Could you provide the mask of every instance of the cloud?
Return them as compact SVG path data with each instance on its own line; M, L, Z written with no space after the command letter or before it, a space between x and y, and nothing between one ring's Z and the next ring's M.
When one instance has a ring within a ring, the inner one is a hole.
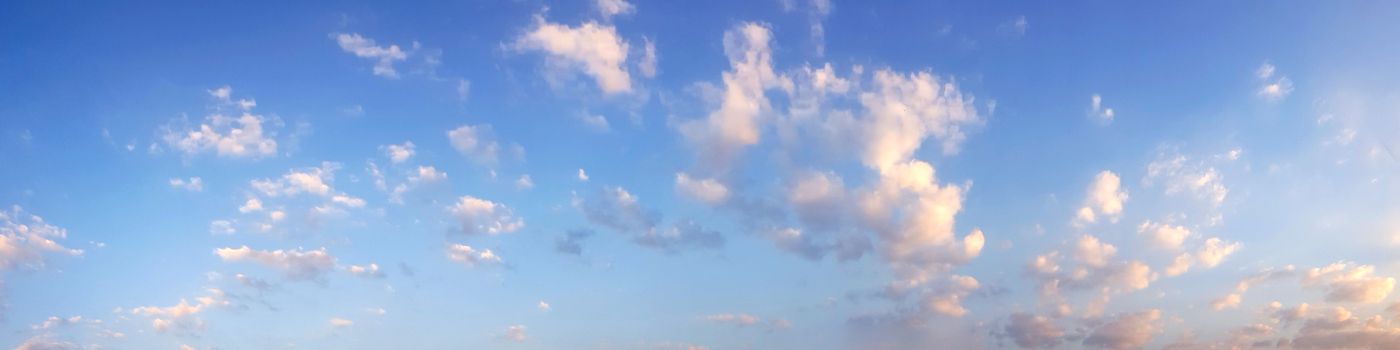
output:
M338 33L331 35L342 50L358 57L375 61L372 74L393 79L400 77L394 67L395 62L408 59L408 53L400 49L399 45L378 46L373 39L365 38L356 33Z
M490 125L483 124L479 125L463 125L446 133L452 146L457 152L481 164L488 165L494 165L501 158L502 146L495 138L493 129ZM511 150L518 155L524 151L517 145Z
M1078 225L1097 222L1100 217L1105 218L1111 222L1116 222L1122 213L1125 203L1129 198L1127 193L1121 189L1121 181L1115 173L1106 170L1098 173L1086 191L1086 195L1083 206L1079 209L1074 221Z
M1195 266L1199 266L1207 269L1216 267L1227 257L1240 249L1242 243L1236 242L1228 242L1218 238L1213 237L1204 241L1200 247L1194 254L1190 253L1181 253L1176 257L1171 265L1164 269L1164 273L1168 276L1176 276L1185 273Z
M1114 109L1106 107L1102 105L1102 97L1098 94L1093 94L1091 97L1091 103L1090 116L1098 119L1106 124L1110 123L1114 120L1115 114Z
M449 259L455 261L462 263L469 267L486 264L493 264L501 262L501 258L488 249L479 250L467 245L459 244L452 244L448 246L447 254Z
M1212 301L1210 305L1211 309L1219 311L1228 308L1237 308L1242 300L1241 294L1232 293L1218 299Z
M323 281L326 273L334 269L337 259L327 253L324 248L313 250L274 250L270 251L254 250L245 245L237 248L218 248L213 252L225 262L250 262L281 271L284 277L289 280L308 280Z
M267 119L260 115L251 114L251 109L257 105L253 100L243 100L233 101L229 98L232 89L226 86L209 91L216 101L211 107L216 111L206 116L198 126L168 124L160 129L161 138L167 146L188 156L211 152L221 157L240 158L261 158L275 155L278 149L278 143L273 138L276 132L267 132L263 126ZM274 124L280 128L281 120L276 120Z
M210 222L209 231L211 235L230 235L237 232L233 222L228 220L214 220Z
M1025 16L1020 16L1002 23L998 26L997 31L1005 35L1017 38L1024 36L1029 28L1029 24Z
M1229 192L1228 188L1224 185L1222 176L1215 167L1173 152L1163 151L1147 167L1147 174L1142 181L1146 184L1151 185L1160 183L1165 185L1165 194L1187 193L1199 198L1206 200L1215 207L1219 207L1225 200Z
M448 211L461 222L461 231L467 235L482 234L488 234L492 235L513 232L524 227L525 223L522 219L515 217L511 209L502 204L470 196L461 196L457 202L451 206L447 207Z
M396 164L405 162L415 154L415 146L411 141L407 141L402 144L396 145L389 145L381 146L380 148L392 162Z
M33 270L43 269L51 255L81 256L84 252L79 249L71 249L62 245L61 241L67 239L67 230L45 222L42 217L25 212L20 206L14 205L8 211L0 210L0 272L18 269Z
M377 279L385 277L385 273L381 271L378 265L374 263L371 263L366 265L352 265L347 267L347 271L358 277Z
M541 311L548 312L552 310L552 308L550 304L544 301L539 301L537 305L537 309Z
M164 332L174 329L189 332L195 332L202 331L205 326L204 322L198 315L212 308L227 307L232 304L227 300L225 293L218 289L206 289L207 295L195 298L195 303L190 303L187 299L182 299L175 305L166 307L148 306L131 308L130 313L134 315L150 317L152 328L159 332Z
M580 168L577 173L577 179L582 182L586 182L589 180L589 176L587 174L584 169Z
M1142 348L1152 339L1159 330L1157 322L1161 316L1161 311L1154 309L1138 312L1121 314L1109 320L1094 330L1083 340L1083 344L1090 347L1099 348L1121 350Z
M1288 96L1294 90L1292 81L1287 77L1277 73L1276 68L1271 63L1265 62L1256 70L1256 77L1261 85L1257 91L1257 95L1271 103L1280 101Z
M788 79L773 72L770 51L771 32L766 26L755 23L744 23L726 32L724 36L724 49L732 69L723 73L723 90L718 108L712 111L705 119L686 121L678 129L700 154L701 163L706 164L708 168L725 168L742 148L759 143L761 119L771 108L765 90L787 86L790 90L792 82Z
M508 340L516 342L522 342L527 339L526 332L526 327L522 325L513 325L509 326L501 336L502 339Z
M605 186L595 194L586 198L575 198L573 205L579 209L590 223L607 228L621 234L631 237L634 243L644 246L674 252L684 248L718 248L724 244L723 237L718 232L704 228L693 220L681 220L668 227L660 225L661 215L654 211L643 208L638 198L622 188Z
M710 205L718 205L725 201L729 196L729 189L723 184L713 179L695 179L683 172L677 172L675 178L675 185L676 191L688 197Z
M658 58L654 44L650 39L643 37L643 52L641 57L637 63L637 69L644 77L653 78L658 74Z
M539 51L547 54L547 63L557 71L578 71L591 76L602 91L608 95L632 91L632 84L626 66L629 44L619 36L615 28L610 25L589 21L575 27L549 22L537 14L534 27L515 40L513 47L520 51ZM613 4L626 2L608 2Z
M606 19L616 16L633 14L636 10L634 6L625 0L595 0L595 7L600 14Z
M564 235L555 240L555 251L560 253L574 255L581 255L582 251L582 241L594 235L595 231L584 229L567 230Z
M25 340L15 347L15 350L79 350L85 348L77 344L63 340L55 339L50 335L45 334L32 337Z
M1107 265L1109 261L1117 252L1117 248L1112 245L1102 242L1094 236L1085 234L1080 236L1075 244L1074 257L1087 266L1096 267L1102 267Z
M1054 348L1061 344L1066 332L1047 317L1037 315L1017 312L1012 314L1004 329L1004 333L1008 336L1019 346L1023 348Z
M1148 237L1148 239L1155 247L1167 249L1178 249L1192 233L1186 227L1154 222L1147 220L1138 226L1138 234Z
M354 322L350 320L341 318L330 318L328 324L333 328L347 328L353 326Z
M1360 303L1378 303L1383 301L1394 289L1396 282L1395 278L1374 276L1374 266L1368 265L1359 265L1343 262L1339 262L1322 267L1309 269L1303 274L1302 281L1303 285L1324 285L1327 291L1326 301L1331 302Z
M528 174L520 176L515 182L516 188L519 189L529 189L534 187L534 183Z
M700 318L705 321L716 324L727 325L739 328L745 328L755 326L762 326L769 331L773 331L787 329L791 327L790 322L785 319L778 318L765 320L757 316L745 313L724 313L720 314L707 315Z
M318 168L305 168L298 170L291 170L278 179L260 179L251 181L250 186L263 195L270 197L295 196L304 193L328 198L336 193L330 185L334 178L334 172L340 168L338 163L325 162Z
M191 177L187 179L173 178L169 180L169 184L172 188L181 189L193 192L201 192L203 189L203 183L201 177Z

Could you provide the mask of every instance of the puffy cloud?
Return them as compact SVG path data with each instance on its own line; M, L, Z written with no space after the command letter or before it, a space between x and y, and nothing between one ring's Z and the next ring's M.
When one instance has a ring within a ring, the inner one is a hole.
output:
M606 94L613 94L627 92L633 88L626 66L629 44L619 36L615 28L610 25L589 21L575 27L549 22L541 16L536 16L534 27L528 30L513 43L514 48L521 51L540 51L548 54L548 64L558 70L579 71L592 77L600 89Z
M1306 321L1289 343L1293 349L1393 349L1400 348L1400 328L1394 327L1395 320L1386 320L1380 315L1365 319L1357 318L1351 311L1341 307L1336 307Z
M1121 184L1119 176L1112 172L1106 170L1098 173L1086 191L1086 195L1084 203L1077 213L1075 220L1076 224L1092 223L1097 222L1100 217L1106 218L1111 222L1116 222L1121 215L1124 207L1124 203L1128 200L1128 194L1120 188Z
M905 74L883 69L875 72L873 80L873 90L861 93L859 99L869 118L866 130L866 147L862 159L866 165L882 172L912 158L915 151L920 148L926 138L930 136L942 141L941 148L944 154L956 153L965 137L963 127L979 124L981 120L973 106L973 99L969 96L965 97L954 83L945 81L927 71Z
M292 170L277 179L263 179L253 180L250 184L252 188L264 195L270 197L294 196L304 193L320 196L330 196L335 193L330 184L334 177L334 172L340 168L339 164L328 162L324 162L319 168L306 168L298 170ZM257 204L256 208L261 208L261 203Z
M624 0L595 0L595 6L598 12L605 18L621 15L629 15L635 13L635 6Z
M675 187L677 191L686 196L704 203L712 205L720 204L729 198L729 189L723 184L713 179L696 179L683 172L678 172L675 177Z
M1256 76L1261 85L1257 91L1257 95L1269 102L1279 102L1293 91L1293 84L1291 80L1285 76L1276 72L1276 67L1265 61L1256 71Z
M552 308L550 304L544 301L539 301L537 305L537 309L541 311L547 312L552 310Z
M842 178L834 173L830 172L807 172L794 179L787 192L787 199L800 221L804 226L818 230L838 230L847 209L848 195Z
M1325 285L1327 291L1326 300L1330 302L1365 303L1378 303L1384 301L1394 288L1396 283L1395 278L1374 276L1374 266L1368 265L1357 265L1343 262L1339 262L1324 267L1308 269L1302 277L1304 285Z
M1168 276L1176 276L1189 271L1192 267L1199 266L1207 269L1216 267L1227 257L1240 249L1242 243L1236 242L1228 242L1216 237L1212 237L1204 241L1198 250L1194 253L1183 253L1177 256L1171 265L1164 269L1164 273Z
M1038 281L1040 294L1047 296L1058 296L1062 289L1077 290L1099 290L1105 293L1113 291L1128 291L1144 289L1159 276L1143 262L1134 260L1130 261L1111 260L1117 248L1086 234L1074 242L1074 257L1079 263L1075 265L1062 266L1059 251L1054 251L1036 256L1026 267L1026 273Z
M130 313L134 315L150 317L152 321L151 325L156 331L163 332L173 329L193 332L202 330L205 322L197 315L212 308L226 307L231 305L223 291L211 288L206 290L207 295L195 298L195 302L191 303L186 299L181 299L176 305L164 307L148 306L131 308Z
M771 109L770 103L765 94L765 90L787 86L789 90L792 81L775 73L772 67L770 45L771 31L763 25L754 23L744 23L724 33L724 50L729 59L731 70L723 73L723 92L719 106L704 119L687 121L679 127L680 131L699 153L700 160L710 168L725 168L741 149L759 143L762 119Z
M366 278L381 278L385 277L385 273L381 271L378 265L374 263L372 263L365 265L352 265L347 267L347 271L356 276Z
M1206 200L1216 207L1220 206L1226 198L1229 192L1228 188L1223 183L1222 176L1216 168L1203 162L1195 161L1183 155L1163 151L1156 159L1147 165L1147 174L1143 181L1148 185L1162 183L1167 194L1187 193Z
M332 36L342 50L358 57L375 61L372 74L389 78L398 78L399 74L394 67L395 62L402 61L408 59L408 53L402 50L398 45L378 46L373 39L365 38L356 33L339 33Z
M1153 222L1149 220L1144 222L1138 226L1138 231L1140 235L1146 236L1153 245L1160 248L1171 249L1178 249L1192 233L1184 227L1161 223Z
M461 154L483 164L490 165L494 164L501 158L502 146L495 138L493 128L489 125L484 124L480 125L463 125L446 133L453 148ZM518 153L520 148L516 145L515 149Z
M1047 317L1037 315L1017 312L1012 314L1004 329L1004 333L1008 336L1019 346L1023 348L1054 348L1061 344L1066 332Z
M202 123L195 127L187 125L178 126L172 123L162 127L160 134L166 145L188 156L209 152L213 152L219 156L237 158L259 158L276 155L278 144L273 138L276 133L264 131L264 123L268 121L263 116L252 114L251 109L257 104L251 100L230 101L231 89L226 86L209 92L218 102L212 107L217 111L205 117ZM236 114L224 114L231 111ZM281 124L279 119L275 124Z
M491 235L513 232L525 226L522 219L515 217L511 209L502 204L470 196L462 196L454 205L447 207L448 211L461 222L463 233L470 235L485 233Z
M584 169L580 168L577 173L577 177L579 181L584 182L588 181L589 180L589 176L587 174Z
M1100 120L1105 123L1109 123L1113 121L1115 114L1114 109L1106 107L1102 105L1102 97L1098 94L1093 94L1091 97L1091 102L1090 115Z
M253 262L282 272L285 278L292 280L322 280L327 272L333 270L336 264L336 258L326 253L324 248L313 250L276 250L270 251L254 250L245 245L237 248L218 248L213 252L226 262Z
M66 248L60 241L67 239L67 230L45 222L42 217L25 212L20 206L16 205L7 210L0 210L0 272L16 269L44 269L49 256L58 255L79 256L83 254L83 250Z
M1139 312L1121 314L1109 320L1091 332L1083 341L1083 345L1098 348L1121 350L1142 348L1152 339L1159 330L1157 322L1161 316L1160 310L1153 309Z
M191 177L187 179L173 178L169 180L169 185L173 188L181 189L194 192L199 192L203 190L203 183L201 177Z
M516 187L519 189L529 189L534 187L534 183L528 174L520 176L515 182Z
M210 235L230 235L236 233L237 231L234 226L234 223L228 220L214 220L210 222L209 229Z
M246 200L244 204L239 207L238 210L241 213L246 213L262 211L263 209L262 201L255 197L251 197Z
M31 330L47 330L77 324L83 321L81 316L73 316L66 318L55 316L51 316L39 324L32 325Z
M393 163L401 163L406 161L415 154L415 146L411 141L407 141L402 144L394 144L382 146L380 148Z
M467 245L459 244L450 244L447 253L449 259L455 261L462 263L470 267L478 265L500 263L502 259L493 253L490 249L483 249L479 250Z
M1097 237L1087 235L1081 235L1074 245L1074 257L1085 265L1093 267L1102 267L1108 264L1110 259L1116 254L1117 248L1110 244L1101 242Z
M1216 310L1222 310L1228 308L1237 308L1243 299L1239 293L1232 293L1218 299L1212 301L1210 305L1211 309Z
M502 339L518 342L522 342L527 339L526 332L526 327L522 325L513 325L509 326L501 336Z

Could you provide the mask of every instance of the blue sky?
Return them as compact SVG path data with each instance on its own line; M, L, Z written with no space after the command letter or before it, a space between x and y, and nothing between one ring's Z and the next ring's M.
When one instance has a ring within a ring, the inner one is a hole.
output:
M1390 349L1400 347L1400 297L1393 292L1400 269L1400 157L1400 41L1399 4L1380 2L1285 3L1257 1L1154 4L1098 2L851 2L824 0L673 2L593 0L390 3L167 2L158 4L10 2L0 5L0 283L0 345L22 349L257 349L280 348L662 349L1169 348Z

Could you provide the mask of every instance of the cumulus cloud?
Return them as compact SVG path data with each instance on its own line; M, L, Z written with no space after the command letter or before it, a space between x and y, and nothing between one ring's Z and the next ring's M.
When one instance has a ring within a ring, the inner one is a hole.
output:
M1383 301L1394 289L1396 282L1395 278L1374 276L1374 266L1339 262L1322 267L1309 269L1302 276L1302 284L1307 285L1322 285L1327 289L1326 300L1330 302L1363 303L1378 303Z
M397 45L380 46L376 44L375 40L363 37L356 33L338 33L331 35L342 50L358 57L374 61L373 74L391 79L400 77L394 66L396 62L403 61L408 58L408 54Z
M225 262L251 262L280 271L287 280L310 280L323 281L326 273L333 270L336 264L336 258L327 253L324 248L313 250L296 249L292 250L274 250L270 251L250 249L247 245L236 248L218 248L213 252Z
M511 209L502 204L470 196L461 196L453 206L446 207L448 211L461 222L461 231L467 235L482 234L488 234L492 235L513 232L525 226L523 219L515 217Z
M1216 310L1222 310L1228 308L1237 308L1242 300L1241 294L1232 293L1218 299L1212 301L1210 305L1211 309Z
M1117 248L1089 235L1082 235L1072 244L1074 264L1066 265L1057 250L1034 257L1026 267L1026 273L1037 281L1040 294L1044 296L1059 296L1062 290L1098 290L1105 293L1114 291L1123 292L1144 289L1158 278L1158 274L1143 262L1134 260L1114 260Z
M496 140L493 128L486 124L479 125L463 125L446 133L452 146L459 153L481 164L488 165L494 165L503 156L502 152L506 151L500 142ZM517 156L524 151L516 145L508 149Z
M1121 189L1121 181L1117 174L1106 170L1098 173L1086 191L1086 195L1083 206L1078 211L1075 218L1075 224L1096 223L1101 217L1115 223L1121 215L1124 207L1124 203L1128 200L1128 194Z
M1102 325L1093 330L1083 341L1083 345L1096 348L1120 350L1143 348L1159 331L1158 321L1161 316L1160 310L1153 309L1139 312L1121 314L1107 321Z
M518 342L522 342L527 339L526 332L526 327L522 325L513 325L509 326L501 336L502 339Z
M318 196L329 197L336 193L330 184L334 178L334 172L340 168L339 164L329 162L325 162L320 167L312 168L294 169L285 174L281 178L273 179L258 179L250 182L250 186L263 195L270 197L294 196L305 193ZM260 202L255 208L261 208Z
M346 270L357 277L368 278L372 278L376 279L385 277L385 273L381 271L379 266L375 263L371 263L366 265L352 265L347 267Z
M586 182L589 180L589 176L587 174L584 169L580 168L577 172L577 179L582 182Z
M130 310L130 314L152 318L151 324L152 328L159 332L165 332L173 329L182 331L193 332L202 331L205 326L200 314L210 309L224 307L231 305L223 291L211 288L206 290L206 295L195 298L195 302L191 303L186 299L181 299L176 305L164 307L152 306L135 307Z
M405 162L415 154L415 146L411 141L407 141L402 144L394 144L382 146L380 148L392 162L396 164Z
M448 246L447 255L450 260L462 263L469 267L479 265L500 263L502 261L500 257L495 254L489 249L477 249L467 245L459 244L452 244Z
M615 94L631 91L632 85L626 66L629 44L620 36L612 25L588 21L576 27L549 22L541 16L535 16L535 25L514 41L513 46L518 51L538 51L547 54L548 65L557 72L580 72L592 77L600 89L606 94ZM601 6L604 2L614 5L627 3L620 1L602 1ZM626 9L631 9L631 5L626 5ZM613 9L621 10L621 6Z
M1047 317L1031 314L1018 312L1012 314L1004 329L1004 334L1009 337L1019 346L1023 348L1054 348L1061 344L1066 332Z
M629 15L635 13L635 6L629 3L625 0L595 0L595 7L597 10L605 19L621 15Z
M275 155L278 149L275 132L264 130L267 118L250 112L257 104L252 100L245 99L234 101L230 96L232 89L226 86L208 92L215 98L215 104L211 106L215 112L206 116L199 125L193 126L186 123L177 124L173 122L161 128L160 132L161 138L167 146L188 156L211 152L221 157L240 158L261 158ZM280 127L280 120L273 120L273 126Z
M564 235L558 238L555 243L555 251L560 253L574 255L581 255L582 251L582 242L586 239L594 235L594 231L585 229L568 230Z
M696 179L683 172L678 172L675 177L675 185L676 191L688 197L707 204L714 205L720 204L729 198L729 189L723 184L713 179Z
M1138 226L1138 230L1139 234L1145 236L1156 247L1168 249L1176 249L1180 247L1191 234L1190 230L1178 225L1173 225L1155 222L1148 220Z
M792 81L775 73L772 67L769 43L772 34L766 26L754 23L745 23L726 32L724 36L724 49L732 69L723 73L723 92L719 106L704 119L684 122L680 127L680 131L699 153L702 162L713 169L726 167L742 148L759 143L762 119L771 109L765 90L787 86L790 90Z
M1266 62L1256 69L1255 75L1260 84L1261 84L1257 91L1257 95L1269 102L1276 102L1280 101L1289 95L1293 90L1293 83L1289 78L1281 74L1277 73L1275 66L1270 63Z
M1226 258L1240 249L1242 243L1236 242L1228 242L1216 237L1212 237L1205 240L1195 253L1182 253L1175 258L1170 266L1164 269L1164 273L1168 276L1176 276L1184 273L1197 266L1208 269L1216 267Z
M193 192L199 192L203 190L203 180L199 177L191 177L187 179L173 178L169 180L169 184L172 188L181 189Z
M67 248L60 242L67 239L68 234L66 229L47 223L42 217L28 213L16 204L8 210L0 210L0 272L17 269L36 270L44 268L50 256L56 255L79 256L83 254L83 250Z
M658 73L658 57L654 43L648 38L643 37L643 48L642 55L637 64L637 69L644 77L651 78L655 77Z

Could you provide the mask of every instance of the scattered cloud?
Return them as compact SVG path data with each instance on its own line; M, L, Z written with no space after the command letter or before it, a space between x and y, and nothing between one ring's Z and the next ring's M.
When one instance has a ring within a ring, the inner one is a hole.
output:
M374 61L373 74L387 78L394 79L399 78L399 73L393 65L408 58L408 53L401 49L398 45L378 46L373 39L366 38L356 33L336 33L331 35L343 51L353 54L358 57Z
M296 249L292 250L254 250L245 245L237 248L221 248L215 249L214 253L226 262L252 262L282 272L285 278L289 280L306 280L323 281L325 274L334 269L337 259L326 252L324 248L313 250Z
M208 91L216 102L211 106L214 112L206 116L199 125L193 126L186 122L177 124L173 122L160 128L159 134L166 145L187 156L191 156L212 152L221 157L238 158L262 158L275 155L278 150L278 142L272 138L276 136L274 131L265 130L269 119L251 112L256 105L254 100L249 99L231 100L231 87L225 86ZM273 119L270 126L280 129L281 123L280 119Z
M632 82L626 67L629 45L627 41L620 37L615 28L611 25L588 21L576 27L549 22L541 15L536 15L534 26L513 42L512 46L519 51L538 51L547 54L547 65L553 74L564 74L568 72L580 72L593 78L600 90L609 95L632 91ZM627 4L622 1L600 1L599 4ZM626 5L626 9L631 9L631 5ZM600 6L600 10L607 10Z
M495 254L489 249L483 249L479 250L470 246L461 244L452 244L448 246L447 256L450 260L462 263L469 267L480 265L500 263L502 261L500 257Z
M446 208L452 215L460 221L462 232L467 235L484 234L492 235L513 232L525 226L524 220L514 216L511 209L502 204L470 196L461 196L456 203Z

